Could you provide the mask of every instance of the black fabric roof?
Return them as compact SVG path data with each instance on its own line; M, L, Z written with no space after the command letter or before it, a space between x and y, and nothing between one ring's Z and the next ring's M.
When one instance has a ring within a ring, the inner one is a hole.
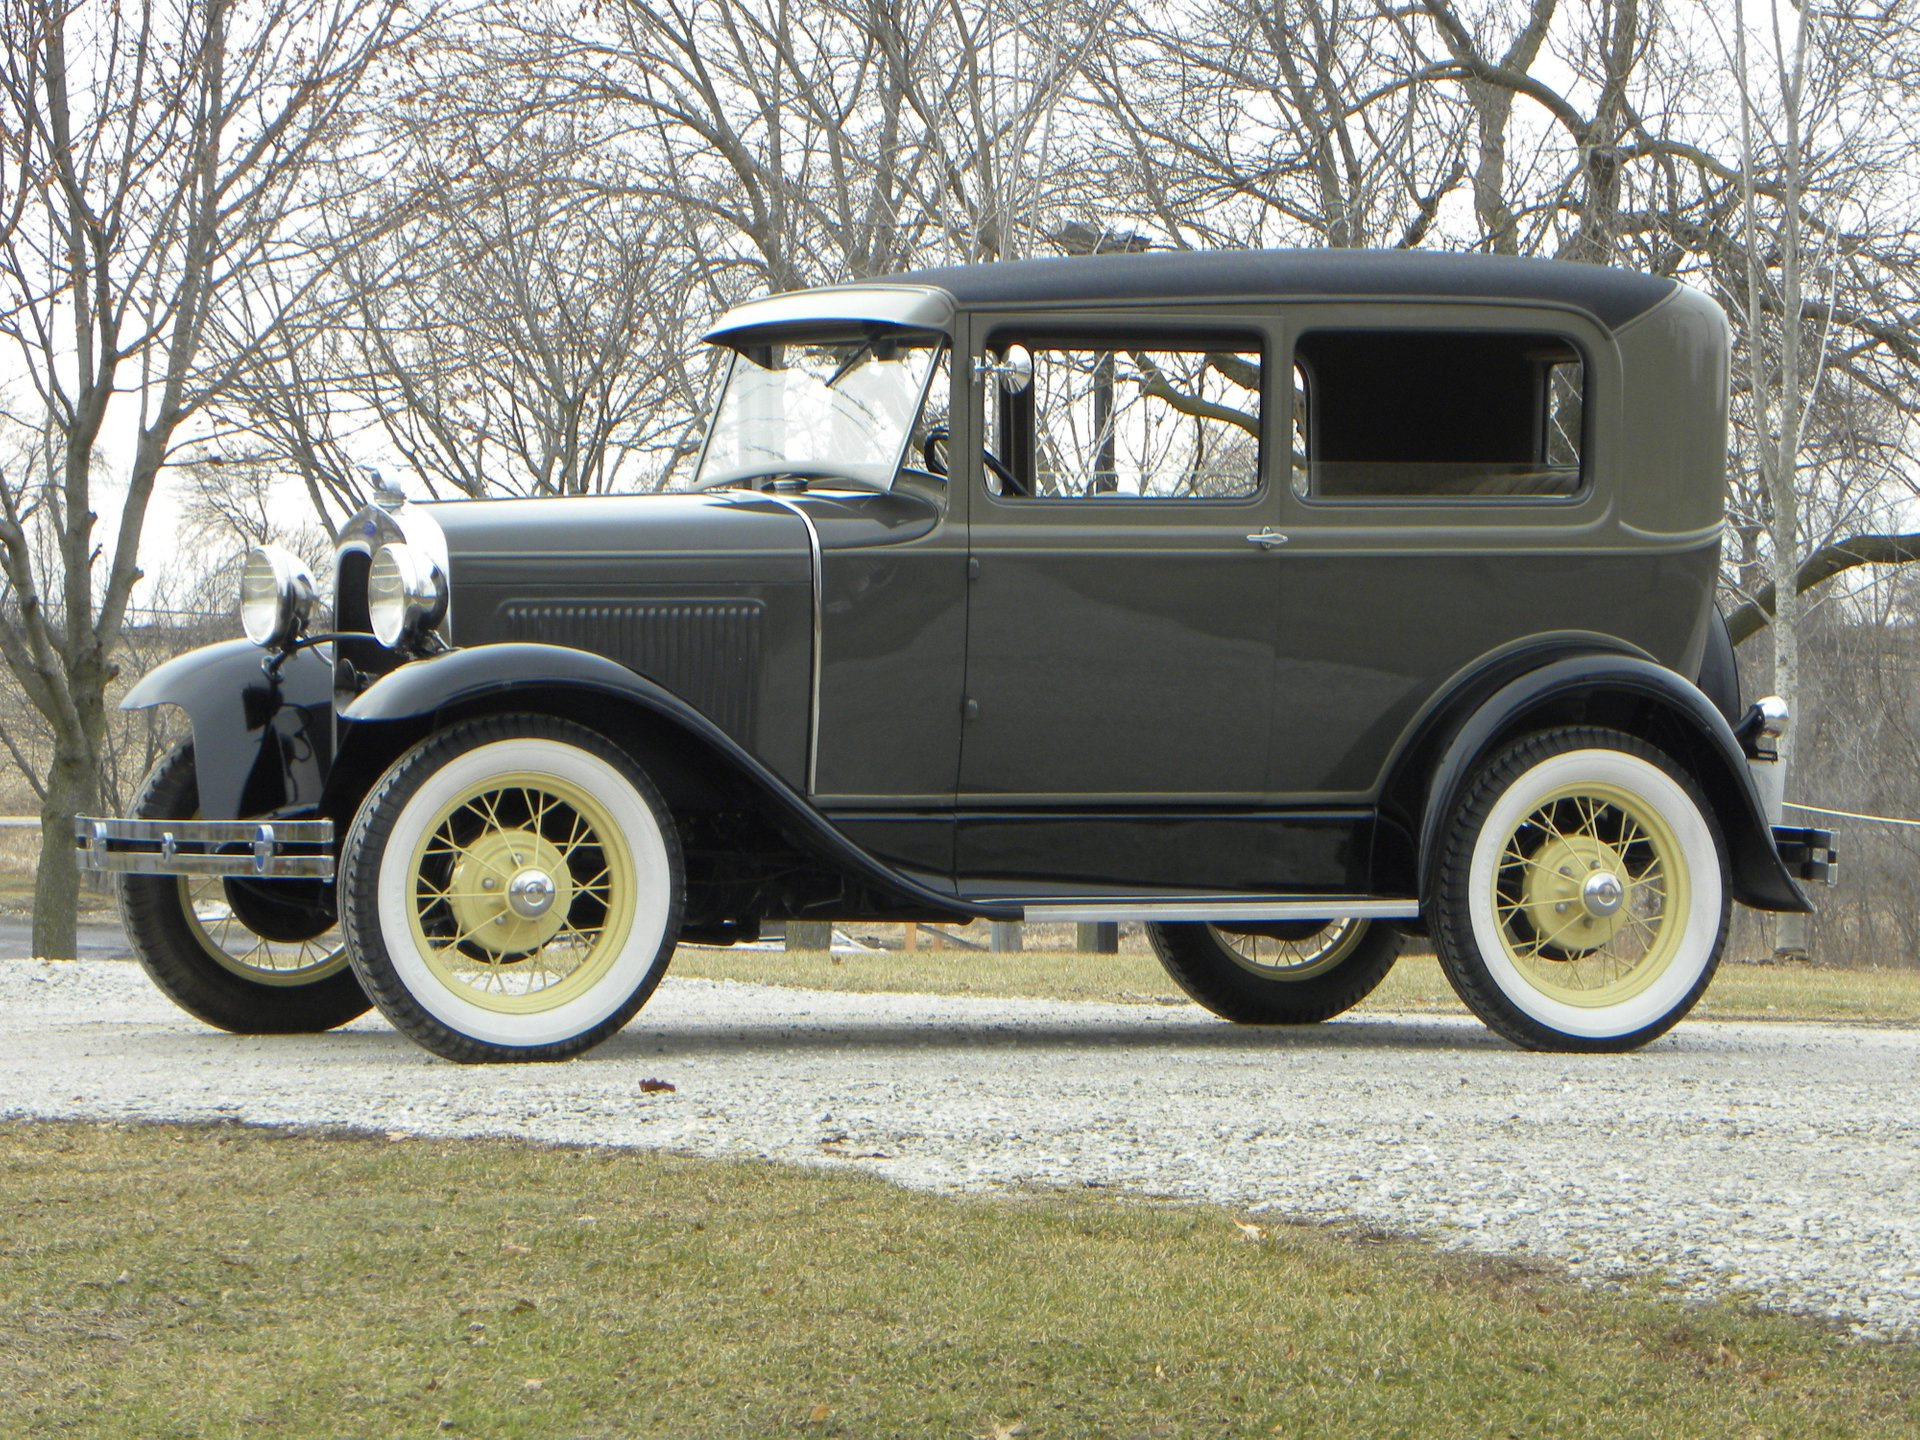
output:
M927 269L887 278L942 287L964 306L1131 303L1159 300L1242 300L1258 297L1373 297L1498 298L1575 306L1614 329L1645 312L1674 291L1675 282L1634 272L1578 263L1439 252L1323 249L1250 251L1177 251L1052 258Z

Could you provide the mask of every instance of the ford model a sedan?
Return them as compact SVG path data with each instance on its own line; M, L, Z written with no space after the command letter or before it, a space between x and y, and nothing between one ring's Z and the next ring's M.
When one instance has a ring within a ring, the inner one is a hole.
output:
M1733 899L1766 910L1805 910L1800 881L1827 876L1829 836L1769 823L1777 701L1744 709L1714 595L1723 507L1728 335L1713 303L1676 283L1585 266L1408 254L1256 253L1114 256L933 271L746 303L710 332L728 367L690 493L369 507L339 535L330 630L311 631L312 580L283 552L254 551L242 582L246 640L195 652L148 675L126 703L185 707L193 738L155 770L131 819L80 822L85 863L118 872L128 934L154 980L192 1014L235 1031L321 1031L374 1005L419 1043L456 1060L557 1059L624 1026L657 985L678 940L727 945L786 919L1142 921L1172 977L1203 1006L1239 1023L1307 1024L1344 1012L1380 983L1408 933L1428 936L1461 998L1497 1032L1527 1047L1616 1050L1643 1044L1685 1016L1715 972Z

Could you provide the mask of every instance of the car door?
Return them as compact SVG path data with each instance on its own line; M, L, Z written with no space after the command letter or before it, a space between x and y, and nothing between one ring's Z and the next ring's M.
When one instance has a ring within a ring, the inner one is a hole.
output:
M963 876L1068 875L1091 813L1140 819L1103 832L1104 859L1086 858L1086 873L1167 882L1164 811L1257 806L1268 797L1277 607L1277 488L1269 481L1269 421L1262 403L1271 337L1244 318L1200 312L1143 326L1137 316L976 317L974 408L984 441L963 457L971 507L967 656L960 775L960 869Z

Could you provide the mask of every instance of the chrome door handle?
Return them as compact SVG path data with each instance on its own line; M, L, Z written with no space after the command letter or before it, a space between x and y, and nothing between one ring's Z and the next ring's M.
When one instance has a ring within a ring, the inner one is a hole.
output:
M1276 547L1288 543L1290 537L1283 533L1275 531L1268 527L1246 536L1248 541L1266 550L1271 550Z

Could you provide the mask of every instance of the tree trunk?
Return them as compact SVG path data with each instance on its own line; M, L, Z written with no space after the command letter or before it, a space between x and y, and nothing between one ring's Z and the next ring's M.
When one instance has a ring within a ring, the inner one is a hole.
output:
M37 957L62 960L77 959L76 909L80 883L73 838L73 816L91 808L98 780L88 759L64 743L58 745L48 774L41 816L41 844L35 882L32 924L32 952Z

